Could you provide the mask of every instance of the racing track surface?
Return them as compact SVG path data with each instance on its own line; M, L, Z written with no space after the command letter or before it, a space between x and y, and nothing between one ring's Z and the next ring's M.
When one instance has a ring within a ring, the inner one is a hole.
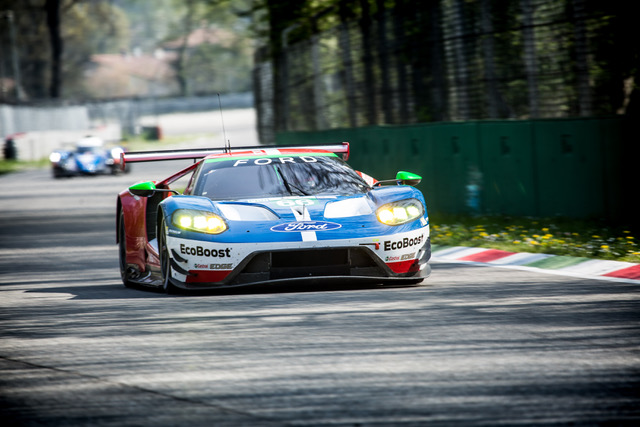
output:
M432 277L422 287L392 288L259 289L190 296L174 296L123 287L119 280L115 234L115 195L134 181L164 176L177 168L176 164L136 165L131 175L52 180L48 171L31 171L0 178L0 415L3 425L119 426L123 425L264 426L531 425L639 425L640 291L636 285L458 264L434 264Z

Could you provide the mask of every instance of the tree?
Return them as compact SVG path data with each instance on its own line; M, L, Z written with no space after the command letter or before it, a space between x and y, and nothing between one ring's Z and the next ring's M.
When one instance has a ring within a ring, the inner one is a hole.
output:
M61 20L61 4L60 0L46 0L45 6L47 26L48 30L51 49L51 77L49 89L49 96L55 100L60 97L62 88L62 65L63 41L60 30Z
M63 56L62 72L64 84L63 97L68 98L82 98L90 96L90 90L84 87L84 72L90 65L92 55L102 53L121 53L129 51L130 43L130 22L123 10L107 1L99 1L97 2L79 2L68 8L63 8L62 21L62 35L65 45Z
M128 45L127 34L128 22L122 11L106 0L89 2L78 0L23 0L19 2L8 0L0 0L0 10L11 10L14 18L15 32L19 35L16 40L16 47L23 92L28 100L55 99L86 95L82 87L82 75L93 53L108 51L116 51ZM0 41L4 53L7 44L2 36L3 28L0 28Z

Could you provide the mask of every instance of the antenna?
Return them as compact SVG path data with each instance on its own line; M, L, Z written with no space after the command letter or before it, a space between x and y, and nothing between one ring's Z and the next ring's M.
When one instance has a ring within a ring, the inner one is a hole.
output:
M221 102L220 93L217 93L221 118L223 134L224 142L224 152L226 153L230 153L230 142L231 141L227 140L225 127L224 122L222 107Z

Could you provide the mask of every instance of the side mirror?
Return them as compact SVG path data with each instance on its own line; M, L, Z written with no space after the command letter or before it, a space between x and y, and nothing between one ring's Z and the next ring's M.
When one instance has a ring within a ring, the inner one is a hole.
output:
M404 185L416 186L417 185L421 182L422 178L422 177L416 174L409 172L403 171L399 171L396 176L396 180L403 184Z
M128 189L130 193L136 196L141 197L151 197L157 191L155 184L151 181L147 181L149 182L144 182L136 184L132 186Z

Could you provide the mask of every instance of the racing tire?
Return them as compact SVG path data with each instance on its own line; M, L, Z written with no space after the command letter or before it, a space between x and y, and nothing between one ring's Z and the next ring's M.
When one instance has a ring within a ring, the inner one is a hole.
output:
M179 293L179 289L171 281L171 256L166 241L166 226L164 216L162 215L158 237L158 244L162 282L162 287L167 294L175 294Z
M119 264L121 279L125 287L131 287L135 284L129 280L129 272L128 267L126 261L126 237L124 225L124 214L125 213L121 212L119 217L118 236L119 258Z

